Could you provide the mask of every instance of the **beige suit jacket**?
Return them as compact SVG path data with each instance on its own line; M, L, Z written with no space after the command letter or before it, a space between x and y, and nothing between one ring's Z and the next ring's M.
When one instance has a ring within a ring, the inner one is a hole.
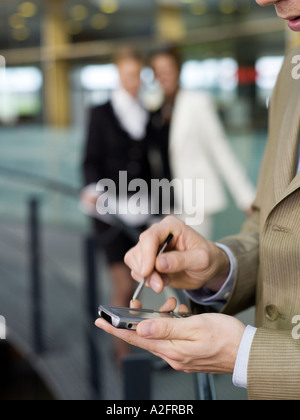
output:
M300 339L291 333L297 325L293 324L294 317L300 314L300 173L296 176L298 148L300 132L300 81L293 78L295 65L292 61L293 57L300 54L300 46L287 56L271 101L269 125L269 138L258 186L258 192L254 207L254 215L245 224L239 235L221 241L232 249L238 261L238 273L232 293L224 312L232 315L256 304L256 325L258 329L251 350L248 372L248 393L250 399L300 399Z

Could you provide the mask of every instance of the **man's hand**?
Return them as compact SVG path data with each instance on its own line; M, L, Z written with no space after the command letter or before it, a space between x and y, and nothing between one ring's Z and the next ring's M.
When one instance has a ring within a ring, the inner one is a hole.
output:
M173 369L183 371L189 373L197 372L210 373L224 373L231 374L233 373L240 344L245 330L245 326L241 322L234 318L228 316L216 314L205 314L183 319L173 319L163 318L144 321L138 325L136 332L116 329L102 319L96 320L96 326L118 338L122 339L130 344L141 348L150 352L166 361ZM169 300L161 309L164 310L172 310L175 303ZM139 307L138 302L131 306Z
M141 235L140 240L136 247L127 253L125 261L132 271L132 277L139 282L144 278L150 277L147 283L156 293L161 293L165 286L170 286L177 289L196 290L204 286L212 291L217 292L222 286L229 274L230 268L230 263L228 257L224 251L219 248L213 243L207 240L173 216L165 218L161 223L154 225L148 230ZM174 237L166 253L157 258L157 251L171 232Z

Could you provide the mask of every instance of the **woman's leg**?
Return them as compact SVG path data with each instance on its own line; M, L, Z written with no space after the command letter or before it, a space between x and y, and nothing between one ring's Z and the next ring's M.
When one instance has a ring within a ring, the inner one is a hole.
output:
M112 284L112 290L111 305L117 307L129 307L134 291L134 282L131 276L130 270L128 268L124 263L115 263L110 266L110 273ZM118 365L121 365L123 357L130 354L130 346L122 340L115 339L115 354Z

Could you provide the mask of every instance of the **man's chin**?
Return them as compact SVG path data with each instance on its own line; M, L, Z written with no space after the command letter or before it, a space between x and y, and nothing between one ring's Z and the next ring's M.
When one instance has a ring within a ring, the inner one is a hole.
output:
M293 31L298 32L300 32L300 15L298 18L289 20L288 23L289 28Z

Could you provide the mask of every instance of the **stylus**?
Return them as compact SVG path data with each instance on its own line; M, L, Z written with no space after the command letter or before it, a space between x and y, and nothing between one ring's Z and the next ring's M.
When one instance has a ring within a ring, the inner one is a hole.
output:
M146 283L149 278L148 276L148 278L144 278L137 288L133 296L133 299L134 301L138 299L145 286ZM162 255L165 251L167 247L170 243L174 236L172 235L174 234L170 234L166 240L162 248L158 254L158 256Z

